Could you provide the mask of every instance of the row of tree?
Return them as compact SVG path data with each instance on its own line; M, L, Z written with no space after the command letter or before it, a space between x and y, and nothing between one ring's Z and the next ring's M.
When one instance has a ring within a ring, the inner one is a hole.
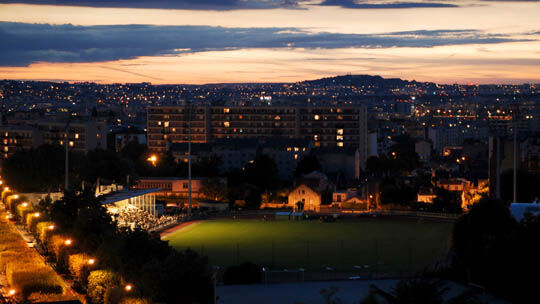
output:
M96 258L100 268L113 270L133 285L138 296L159 303L213 303L213 289L212 274L207 259L192 251L178 252L157 237L150 236L147 232L140 230L119 229L93 192L87 190L79 192L69 191L64 193L64 197L54 202L47 200L42 200L38 206L40 213L52 220L61 234L72 236L75 249Z

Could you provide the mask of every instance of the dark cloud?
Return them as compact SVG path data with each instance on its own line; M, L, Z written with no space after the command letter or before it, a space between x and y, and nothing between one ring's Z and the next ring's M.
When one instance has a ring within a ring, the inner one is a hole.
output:
M374 34L313 33L299 28L229 28L205 26L164 26L142 25L112 25L90 26L36 24L0 22L0 66L25 66L37 62L99 62L124 59L130 59L142 56L174 55L207 51L219 51L252 48L307 48L312 49L418 47L431 47L447 45L478 44L489 44L530 40L520 40L501 35L486 34L476 30L433 30L409 31Z
M436 8L453 7L457 7L457 5L449 3L439 2L407 2L389 1L385 2L375 1L349 0L325 0L318 5L327 6L338 6L343 8L354 9L397 9L420 8Z
M99 7L126 8L147 8L170 9L208 10L226 10L249 9L292 8L298 7L298 0L0 0L0 3L19 3L45 5L74 6Z

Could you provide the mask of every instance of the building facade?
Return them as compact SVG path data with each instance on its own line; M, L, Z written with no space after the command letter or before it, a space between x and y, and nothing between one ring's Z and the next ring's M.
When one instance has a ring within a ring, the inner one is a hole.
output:
M31 127L25 126L16 126L18 125L10 126L0 126L1 145L0 158L2 159L6 159L12 155L17 151L24 150L28 150L37 147L42 144L42 133L38 130Z
M153 106L147 108L147 139L148 147L151 152L163 154L168 150L169 144L187 142L190 135L192 143L205 143L220 139L243 138L269 138L274 137L294 139L308 139L314 141L314 147L354 147L359 149L364 164L367 155L367 116L365 107L357 106L211 106Z

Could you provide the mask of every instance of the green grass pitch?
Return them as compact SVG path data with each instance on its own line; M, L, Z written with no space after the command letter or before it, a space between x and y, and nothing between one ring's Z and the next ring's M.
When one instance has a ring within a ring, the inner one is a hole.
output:
M274 221L252 220L217 220L201 221L181 229L164 237L173 247L179 250L190 248L209 257L211 264L224 267L247 261L257 263L273 269L295 269L302 268L314 271L328 269L353 272L361 267L365 270L374 270L391 273L410 273L420 270L436 262L446 255L450 244L452 224L418 220L394 219L361 219L357 220L339 220L335 222L321 222L316 220L304 221L292 221L282 220Z

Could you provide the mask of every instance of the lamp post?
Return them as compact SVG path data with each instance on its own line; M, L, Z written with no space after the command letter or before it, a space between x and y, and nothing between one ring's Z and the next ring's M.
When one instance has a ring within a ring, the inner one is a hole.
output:
M191 115L192 107L190 103L188 110L188 217L191 217L192 211L192 164L191 145Z

